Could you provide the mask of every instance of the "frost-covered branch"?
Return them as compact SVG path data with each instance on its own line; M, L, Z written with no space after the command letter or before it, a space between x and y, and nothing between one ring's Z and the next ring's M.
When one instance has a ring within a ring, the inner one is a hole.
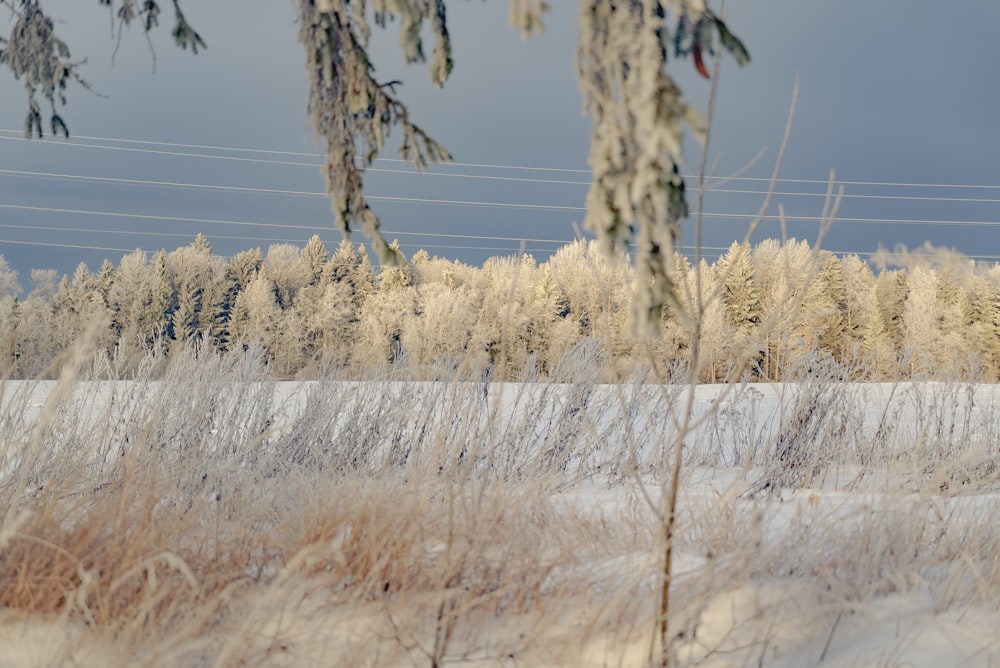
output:
M68 45L56 35L53 20L43 9L39 0L3 0L0 5L10 10L13 27L8 38L0 37L0 65L10 68L15 78L22 81L27 91L28 107L24 125L26 138L43 137L41 106L37 99L39 95L48 101L50 109L50 126L52 134L69 136L68 126L56 109L66 104L66 91L69 83L76 83L91 91L91 85L79 75L78 67L87 61L72 61ZM129 27L134 20L139 19L146 34L158 25L160 10L157 0L99 0L100 5L108 7L113 22L118 21L117 37L120 41L121 29ZM190 48L195 53L206 46L201 37L185 19L178 0L172 0L175 18L175 24L172 34L177 45L184 49Z
M702 0L582 0L580 6L581 34L577 62L585 109L593 116L590 162L594 178L587 199L586 228L595 233L607 252L624 251L634 241L639 286L633 303L632 330L640 338L649 338L657 333L665 304L682 308L671 277L681 222L689 213L679 166L683 163L683 129L686 124L698 137L704 133L702 114L683 101L681 92L666 68L670 56L692 55L697 71L707 76L702 57L703 50L713 51L715 37L742 64L750 59L744 47Z
M381 237L378 218L369 206L363 194L363 171L380 152L392 128L397 125L402 132L401 155L422 168L427 162L451 159L449 152L412 121L408 109L394 91L395 86L378 81L367 51L370 29L367 14L368 0L301 0L299 18L300 26L299 39L305 48L309 87L308 113L315 131L325 139L327 147L326 189L332 198L337 227L347 234L353 223L360 222L382 259L394 264L402 261ZM451 46L443 0L372 0L374 22L381 27L398 15L404 54L409 62L425 61L421 29L425 22L429 23L435 39L431 76L436 85L442 85L452 70Z

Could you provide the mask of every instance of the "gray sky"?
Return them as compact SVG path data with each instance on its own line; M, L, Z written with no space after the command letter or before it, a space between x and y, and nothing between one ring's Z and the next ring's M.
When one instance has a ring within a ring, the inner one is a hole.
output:
M742 69L725 59L709 157L720 175L733 173L766 147L766 155L743 176L768 177L782 136L796 71L800 76L799 106L782 176L807 182L781 182L770 216L784 205L792 237L813 238L819 216L828 172L833 167L849 195L824 246L834 251L866 253L902 242L913 248L926 240L990 259L1000 256L1000 138L993 33L1000 24L1000 3L968 0L949 5L901 0L863 1L737 0L730 3L729 23L749 48L753 61ZM86 139L90 137L307 153L322 149L306 129L303 55L297 41L293 1L185 3L186 15L209 45L197 57L172 47L169 35L171 15L153 36L157 69L140 30L126 34L113 66L109 16L93 2L46 0L45 8L66 21L57 28L76 56L89 58L83 74L106 99L72 87L64 114L74 139L31 143L19 138L27 99L7 70L0 70L0 131L0 159L0 170L322 193L319 167L282 164L319 162L305 155L221 151ZM436 169L463 177L372 172L367 179L369 196L569 207L564 209L486 207L374 200L389 238L399 237L407 256L423 246L432 254L479 264L487 255L515 253L521 242L540 259L574 234L586 190L585 182L587 173L474 167L470 164L585 170L590 121L582 116L575 75L576 2L558 0L542 35L524 43L506 24L507 1L469 2L448 3L457 69L443 91L432 88L426 67L403 65L394 26L377 40L374 57L381 79L400 79L416 121L451 150L458 164ZM201 189L33 177L0 172L0 204L103 213L71 213L0 207L0 249L28 289L30 267L70 272L82 260L95 270L105 256L117 263L122 252L15 243L154 250L185 245L202 230L220 255L282 241L300 244L317 231L332 248L337 242L326 197ZM750 214L759 207L764 181L738 181L708 196L705 225L705 245L719 248L742 236ZM695 75L690 61L679 61L672 69L690 100L703 109L709 84ZM118 150L109 147L253 158L263 163ZM780 235L778 225L766 222L756 239ZM213 219L237 224L186 222L177 218ZM406 169L396 162L379 162L378 169ZM384 157L395 158L397 145L392 137ZM692 168L698 163L697 145L688 152ZM112 216L108 213L165 217L161 219ZM937 221L891 224L887 220ZM522 181L467 177L500 176Z

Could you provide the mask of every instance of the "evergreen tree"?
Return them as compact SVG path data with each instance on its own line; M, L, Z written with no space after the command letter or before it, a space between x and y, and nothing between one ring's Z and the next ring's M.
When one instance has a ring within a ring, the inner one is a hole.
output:
M223 298L219 313L220 319L220 333L217 344L221 350L229 350L233 338L231 327L234 307L238 296L257 275L263 265L263 254L260 248L237 252L226 265L224 269L220 287L223 294Z
M699 381L715 383L724 380L729 374L730 361L733 355L746 350L745 341L733 338L731 324L723 299L708 299L717 289L716 281L719 275L703 257L697 271L701 271L701 299L704 310L701 315L701 344L704 368L699 376ZM692 303L697 299L697 287L695 279L695 271L690 271L685 276L686 285L681 284L684 292L690 294ZM682 347L679 341L686 341L687 337L675 334L675 342L673 346L685 361L690 364L690 351ZM765 358L763 368L757 369L765 378L769 378ZM695 313L693 303L688 313ZM759 269L755 260L755 275Z
M477 367L483 362L468 353L477 314L472 291L464 286L450 287L442 282L435 282L416 286L416 308L408 313L402 325L400 343L405 353L407 362L411 367L430 368L435 364L445 360L455 364Z
M22 288L17 280L18 272L12 269L3 255L0 255L0 298L5 297L18 297L22 292Z
M751 258L749 245L734 242L716 264L715 271L715 279L723 283L722 299L729 324L738 336L747 337L762 321L762 305L754 278L755 270Z
M383 264L378 276L378 288L380 293L394 291L403 289L412 285L412 280L409 268L405 262L405 257L400 249L398 240L394 240L389 247L391 252L396 256L404 258L401 263L387 264Z
M874 292L869 292L870 297L865 302L863 322L861 329L861 338L860 351L866 363L870 373L870 380L879 381L885 381L894 380L897 376L896 360L897 356L893 343Z
M909 294L909 276L905 269L893 271L881 271L876 281L875 289L884 324L897 352L903 353L905 344L904 314Z
M167 254L163 249L152 255L149 268L150 300L147 313L143 320L145 324L146 343L151 344L162 336L167 335L172 322L171 313L174 295L167 260Z
M988 278L978 277L975 282L970 310L969 336L973 349L979 353L984 372L984 381L995 382L1000 378L1000 297Z
M474 296L480 307L470 345L493 368L497 378L514 379L533 368L543 373L557 361L561 351L579 339L579 326L565 317L567 310L565 299L555 288L547 267L539 268L534 258L528 254L520 257L490 258L483 266Z
M50 301L55 295L58 289L58 272L54 269L32 269L30 274L33 286L32 290L27 299L38 299L44 301Z
M344 369L350 368L357 357L357 346L361 306L355 299L354 289L347 280L328 284L319 295L315 308L311 311L307 324L314 343L313 356L320 357L337 368Z
M917 266L908 273L908 292L902 317L903 349L909 360L911 377L932 377L936 369L937 348L940 331L938 288L939 282L936 270Z
M943 267L937 274L936 301L933 327L937 330L938 337L932 350L935 364L938 370L944 374L964 377L969 369L970 356L975 350L974 332L971 327L972 313L972 305L970 297L965 287L949 267Z
M209 242L204 234L199 232L196 236L190 247L197 254L205 256L210 256L212 252L212 249Z
M329 256L328 250L318 235L313 235L302 250L301 255L302 260L308 268L311 277L309 284L314 285L320 282L324 274Z
M843 342L840 347L844 355L849 355L864 339L868 320L874 315L873 310L878 308L875 290L875 277L869 264L854 254L841 258L840 262L845 300L843 313L844 321ZM881 314L879 318L881 329L886 329Z
M148 321L150 305L152 304L152 293L149 269L145 252L138 250L123 257L116 273L116 279L109 290L109 304L115 315L114 327L123 344L128 347L129 358L133 358L142 351L144 344L148 339L151 325Z
M420 249L412 257L410 261L410 270L411 282L416 286L420 286L434 280L435 271L431 264L431 259L426 250Z
M283 310L291 307L301 289L310 284L314 279L314 269L322 274L322 266L321 262L314 268L302 250L291 244L273 244L268 249L264 262L268 276L275 284L278 301Z
M17 305L14 338L14 354L15 365L12 371L18 378L37 378L48 369L63 351L52 333L55 327L54 314L51 302L58 289L55 282L56 270L31 270L34 287L26 300Z
M256 343L262 344L272 358L276 351L280 335L279 329L282 313L278 303L274 283L263 271L254 277L246 288L240 292L233 306L230 328L232 341L245 345Z
M203 235L199 234L193 243L186 247L179 248L167 255L167 264L174 295L170 332L177 345L182 345L190 339L202 336L217 339L221 334L221 328L224 323L223 309L225 300L224 277L224 268L218 259L211 256L211 248Z
M255 277L264 263L263 254L260 248L239 251L226 266L226 278L233 291L233 297L248 286Z
M98 271L95 282L95 286L97 293L96 297L99 298L104 305L110 307L110 294L115 281L115 268L112 262L108 259L104 259Z
M18 335L18 327L20 320L20 305L16 298L9 294L0 294L0 378L4 379L16 376L19 364Z
M376 282L374 269L370 259L363 245L359 245L358 250L358 263L351 275L350 280L354 290L355 298L359 303L363 303L366 298L375 292L375 286Z
M63 278L58 289L54 305L56 326L52 332L60 349L65 349L72 345L86 329L91 319L99 313L98 304L103 309L100 296L96 289L96 279L89 271L85 263L80 263L76 268L71 279Z
M411 319L416 307L416 296L414 288L409 285L408 274L402 267L384 267L380 277L377 291L365 298L361 304L358 325L358 339L356 343L356 359L366 366L377 368L387 363L395 363L401 360L403 354L402 339L405 324Z
M342 240L329 262L332 268L332 280L336 282L351 281L360 263L360 255L348 239Z
M817 314L818 346L833 355L835 359L842 361L850 357L851 349L851 338L848 333L848 314L849 308L847 292L847 285L840 259L830 251L820 251L819 257L820 267L816 280L819 293L816 302Z

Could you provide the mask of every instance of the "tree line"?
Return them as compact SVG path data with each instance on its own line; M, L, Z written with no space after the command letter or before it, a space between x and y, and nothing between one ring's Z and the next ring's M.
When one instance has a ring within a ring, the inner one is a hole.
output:
M446 372L509 380L527 377L562 378L569 352L585 349L599 352L587 358L607 382L627 380L651 363L677 369L685 364L691 344L687 319L699 298L705 306L699 345L709 361L701 375L704 382L724 381L736 369L754 379L781 381L806 364L825 359L855 381L948 376L993 381L1000 379L1000 268L977 266L969 262L909 262L907 267L877 271L857 256L841 257L794 240L732 245L714 264L701 260L700 273L683 257L674 271L681 304L665 312L659 337L638 343L628 334L629 305L637 280L629 263L610 261L592 241L567 244L541 264L529 255L489 258L481 268L416 252L404 265L375 269L363 246L344 241L331 254L317 235L300 248L289 243L243 251L228 259L214 255L207 239L201 234L189 246L150 254L138 250L123 257L117 266L107 260L93 273L84 263L59 281L54 270L32 270L32 288L25 297L14 273L0 255L0 370L5 378L32 378L55 373L55 362L80 339L89 335L122 375L134 372L155 349L168 355L179 346L196 345L207 351L261 350L280 378L307 377L319 367L359 378L377 369L396 368L418 378Z

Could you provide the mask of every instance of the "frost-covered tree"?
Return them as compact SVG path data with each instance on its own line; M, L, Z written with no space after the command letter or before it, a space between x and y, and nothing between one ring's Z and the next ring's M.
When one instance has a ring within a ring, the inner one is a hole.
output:
M147 314L144 319L149 328L147 332L147 341L151 343L167 332L170 322L170 311L173 301L173 288L171 283L166 250L162 250L155 252L150 260L149 274L150 288L150 301Z
M47 371L62 351L52 335L54 324L54 315L51 302L58 289L56 280L57 272L52 269L32 269L31 275L34 285L26 300L18 305L14 351L15 365L12 371L20 378L37 378Z
M627 333L627 320L629 299L635 288L635 273L631 266L619 258L610 258L601 251L597 242L578 240L557 250L547 263L552 278L565 298L568 311L565 320L575 323L579 329L579 336L593 337L602 342L611 360L622 361L615 372L609 372L609 380L630 375L633 365L625 362L635 347Z
M235 300L229 325L231 341L245 345L258 342L273 356L278 344L280 333L281 309L278 303L274 283L264 272L259 272Z
M14 375L18 360L18 343L17 330L20 318L20 305L14 297L8 294L0 294L0 378L8 378Z
M226 273L227 281L231 282L236 292L243 291L256 276L264 261L262 252L260 248L241 251L232 257L226 267Z
M73 344L86 329L93 317L100 317L106 310L101 295L97 289L96 278L89 270L85 263L80 263L75 270L71 279L64 276L60 283L53 301L54 321L53 336L60 348L64 349Z
M844 360L849 356L851 347L847 318L848 308L847 283L840 259L830 251L819 251L819 270L816 278L817 296L813 306L819 347L833 355L837 360Z
M308 241L301 251L301 258L309 270L310 277L309 285L315 285L321 281L327 266L329 255L328 251L324 243L318 235L313 235Z
M532 255L517 257L492 258L484 264L475 288L478 293L478 314L470 346L479 354L483 354L498 378L516 378L530 366L534 365L543 373L557 361L563 350L579 338L579 326L567 317L568 313L566 301L551 278L548 267L539 268Z
M108 259L104 259L98 271L95 282L95 287L99 298L105 306L110 306L110 294L116 279L114 264Z
M189 246L178 248L166 256L175 299L171 317L170 333L177 344L182 344L193 337L203 336L215 339L221 335L221 326L224 321L224 306L226 293L224 279L224 268L220 260L211 254L211 248L205 236L200 233Z
M969 336L972 345L981 357L985 381L995 382L1000 375L1000 298L994 285L985 277L977 277L972 289L972 299L970 312L971 322Z
M18 272L12 269L6 259L0 254L0 297L8 296L13 298L19 296L22 292L22 288L18 281Z
M637 282L632 321L634 334L655 335L665 303L679 304L671 276L682 219L688 214L684 183L679 173L685 125L701 136L705 127L700 115L686 103L668 68L669 59L690 55L699 74L709 76L703 57L719 44L741 64L750 60L746 49L704 0L579 0L580 33L577 66L585 107L594 118L589 160L594 175L587 201L586 227L595 233L610 258L634 241ZM368 52L373 25L383 28L397 19L403 53L407 62L425 62L429 50L431 80L443 87L454 67L447 17L447 0L294 0L309 84L307 111L312 128L326 143L325 177L336 225L345 234L359 224L370 237L382 264L403 264L403 260L381 237L378 218L363 194L363 172L384 148L390 131L399 130L402 156L418 165L451 158L449 152L414 121L394 82L381 79ZM25 135L41 137L43 126L39 95L48 101L51 131L69 135L59 111L69 83L87 86L67 44L55 34L56 23L37 0L0 0L0 6L9 10L13 25L9 38L0 40L0 60L23 82L29 95ZM119 32L137 22L147 33L159 25L161 9L159 0L102 0ZM526 36L542 29L547 0L510 0L510 24ZM206 44L185 17L179 0L172 0L174 40L180 47L196 52Z
M365 299L361 308L357 325L358 339L354 345L357 361L370 368L377 368L385 364L400 362L405 351L402 346L402 336L405 325L411 318L416 306L416 296L414 288L407 283L396 279L403 274L389 274L392 279L380 283L377 291ZM391 272L402 272L402 268L391 268Z
M32 290L28 297L30 299L34 298L49 302L55 294L58 288L58 272L54 269L32 269L30 274L33 285Z
M352 298L360 305L375 289L375 281L374 270L363 246L354 247L349 241L344 239L330 260L332 279L335 283L345 283L350 287Z
M909 359L911 375L932 375L935 370L935 361L940 333L938 325L939 306L938 293L939 277L934 269L917 266L908 273L908 292L902 317L903 349Z
M410 274L404 258L403 265L383 265L378 276L377 291L365 298L362 305L358 324L359 342L358 359L374 366L400 361L403 350L401 341L404 325L416 309L416 294L411 284ZM393 241L393 252L402 256L398 243ZM360 264L359 273L366 273Z
M850 354L862 342L869 319L873 316L877 306L875 295L875 277L869 264L860 259L857 255L849 255L840 258L840 266L843 279L844 300L842 343L840 347L845 355ZM884 331L884 320L880 317L881 327Z
M734 242L715 265L715 279L724 285L721 296L726 312L728 321L733 330L740 338L744 338L756 329L763 317L763 308L755 278L755 271L749 245Z
M684 306L688 313L694 313L699 296L697 275L700 271L700 298L702 303L700 344L703 352L703 369L699 377L702 382L717 382L725 379L732 364L731 357L736 350L746 350L745 341L733 337L733 329L724 301L720 299L709 299L718 288L716 283L717 273L702 257L699 266L678 273L678 286L685 299ZM688 339L677 323L670 323L665 329L665 336L673 337L673 347L686 363L690 364L690 350L686 347Z
M905 309L909 294L909 274L904 268L896 271L882 270L876 280L875 291L885 326L897 352L903 352L905 335L903 322Z
M23 290L17 280L17 272L11 268L4 257L0 254L0 371L1 377L8 377L14 370L17 358L16 347L16 330L20 315L20 307L17 298Z
M450 287L441 281L416 287L416 308L408 314L403 324L400 342L409 365L430 369L434 364L446 361L451 364L479 367L484 360L468 350L477 315L477 307L472 290L466 286Z
M412 285L412 280L410 268L406 265L405 257L400 249L398 240L394 240L390 245L391 252L396 256L403 259L401 264L383 264L378 275L378 287L380 293L401 290Z
M108 301L115 315L115 329L123 344L131 350L139 351L146 339L149 325L146 321L149 306L152 301L152 295L147 257L144 251L138 250L122 257L116 274L116 278L109 292Z
M291 244L272 244L268 249L264 263L268 275L275 283L279 305L284 309L290 307L300 291L314 280L314 268L299 248Z
M883 312L878 303L875 292L867 292L868 297L865 301L864 307L864 318L861 330L860 352L866 363L865 367L871 375L871 380L881 381L894 380L897 370L896 366L897 354L883 316Z
M962 277L956 276L950 267L945 266L937 273L935 322L928 324L937 330L938 337L934 347L931 351L937 368L945 373L964 375L968 368L970 354L979 352L975 350L972 327L972 305L970 297L963 283Z

